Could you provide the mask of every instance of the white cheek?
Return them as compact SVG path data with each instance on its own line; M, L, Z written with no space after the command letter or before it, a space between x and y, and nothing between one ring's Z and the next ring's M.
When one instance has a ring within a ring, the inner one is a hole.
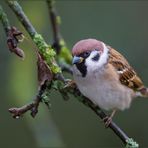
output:
M103 65L107 63L108 57L109 55L108 54L109 50L103 42L101 43L103 43L104 51L100 57L98 65L101 67Z
M97 54L95 53L99 51L95 51L91 52L90 56L86 59L86 64L88 72L90 71L94 71L99 70L99 68L103 67L105 63L106 65L108 58L108 53L109 49L106 47L104 43L103 42L104 50L104 51L101 55L98 61L95 61L91 59Z
M86 63L85 61L87 67L88 73L96 70L97 68L98 70L98 62L100 61L93 61L92 58L91 59L90 57L86 59Z

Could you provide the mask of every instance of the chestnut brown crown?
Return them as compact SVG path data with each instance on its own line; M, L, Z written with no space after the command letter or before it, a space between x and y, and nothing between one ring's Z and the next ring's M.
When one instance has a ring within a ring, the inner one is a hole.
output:
M82 40L78 42L73 46L72 51L73 56L77 55L75 56L77 56L84 52L89 51L95 50L99 50L99 51L103 52L103 45L101 41L94 39L86 39Z

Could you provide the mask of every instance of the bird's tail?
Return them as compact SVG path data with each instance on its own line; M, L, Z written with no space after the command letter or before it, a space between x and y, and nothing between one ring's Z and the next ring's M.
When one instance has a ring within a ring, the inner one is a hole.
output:
M139 90L139 91L143 97L148 97L148 88L144 87Z

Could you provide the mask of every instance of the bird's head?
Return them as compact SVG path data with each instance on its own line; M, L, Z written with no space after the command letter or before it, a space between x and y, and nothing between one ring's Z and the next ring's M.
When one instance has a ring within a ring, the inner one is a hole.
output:
M81 74L84 78L87 74L88 73L94 72L95 70L99 70L103 65L107 63L108 55L108 50L109 50L106 45L102 42L95 39L86 39L78 42L74 45L72 50L73 58L72 64L73 64L74 73Z

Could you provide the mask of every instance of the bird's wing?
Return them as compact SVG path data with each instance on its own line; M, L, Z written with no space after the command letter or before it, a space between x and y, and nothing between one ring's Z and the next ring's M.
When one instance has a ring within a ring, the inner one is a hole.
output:
M143 83L132 67L131 67L125 58L118 52L114 49L109 46L108 45L109 51L109 63L116 69L119 76L119 79L121 83L130 88L136 91L137 91L143 88L144 87Z

